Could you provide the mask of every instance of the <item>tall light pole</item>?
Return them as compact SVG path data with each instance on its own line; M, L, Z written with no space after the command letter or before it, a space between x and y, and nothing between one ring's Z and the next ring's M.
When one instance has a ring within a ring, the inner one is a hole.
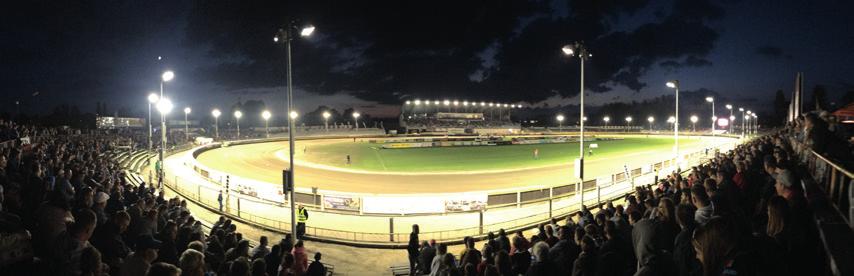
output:
M556 120L557 120L559 124L559 128L558 131L561 131L562 127L562 123L565 118L564 117L564 116L559 114L559 115L556 116Z
M359 127L358 124L358 118L361 116L359 112L353 112L352 115L354 119L356 129L357 131Z
M655 120L653 116L649 116L647 119L648 123L649 121L650 128L650 130L649 128L650 134L653 130L653 124L654 120Z
M610 119L610 117L609 116L605 116L603 119L603 121L605 122L605 126L607 129Z
M670 116L667 121L667 122L671 124L671 128L672 126L675 122L675 118L674 116Z
M730 104L726 104L725 106L730 112L729 120L730 120L728 127L730 129L728 130L731 135L732 131L732 127L734 119L733 112L733 106Z
M161 146L159 155L160 169L160 178L159 185L162 189L162 184L164 180L165 174L164 154L166 145L166 125L165 121L166 115L170 112L173 107L172 102L167 98L161 98L157 104L157 108L161 115L161 130L162 134L161 138Z
M331 115L328 111L324 111L322 114L322 116L324 120L325 129L328 133L328 120L331 116Z
M680 161L679 148L679 80L671 80L666 83L666 86L675 90L675 107L674 124L673 122L674 128L674 147L675 159L677 163L677 168Z
M215 119L215 138L219 139L218 130L218 118L221 114L220 110L219 109L215 109L213 110L212 111L212 115Z
M159 100L160 98L157 93L152 93L147 97L148 103L148 151L151 152L152 148L152 133L151 110L152 104L156 104Z
M269 120L271 117L272 116L270 111L266 110L264 110L261 115L265 122L265 134L266 138L269 138L269 126L268 124Z
M742 114L742 118L743 118L742 122L742 126L741 131L742 132L741 136L744 137L745 133L745 119L744 121L745 115L745 109L741 107L738 108L738 109Z
M626 131L629 132L630 130L630 125L633 120L634 119L630 116L627 116L625 119L625 120L627 123L626 127Z
M580 63L580 90L579 92L580 102L579 106L580 110L579 121L580 125L579 144L580 151L579 152L579 171L578 175L583 185L584 173L584 119L585 115L584 110L584 60L592 56L583 44L576 42L575 43L563 46L561 50L567 56L578 56ZM580 190L583 194L583 189Z
M236 119L237 136L237 140L241 139L240 138L240 128L239 121L242 116L242 112L240 110L236 110L233 115Z
M717 115L716 117L715 111L714 98L712 97L706 97L706 101L711 103L712 109L712 125L711 129L712 131L712 135L715 136L715 124L717 120Z
M284 42L287 60L287 103L286 114L291 114L292 109L294 108L292 86L292 69L291 46L292 40L298 37L309 37L314 31L316 27L309 25L303 26L302 28L298 27L296 21L291 21L285 28L279 29L274 39L274 42ZM293 129L294 129L294 122L289 116L288 121L289 143L289 175L290 191L282 191L288 193L288 198L290 202L292 243L296 241L296 219L294 193L295 181L294 163L293 161L294 157L295 145Z
M758 120L758 114L757 116L755 112L753 115L754 119L754 134L758 134L759 121Z
M692 123L692 132L696 132L696 122L698 121L698 117L696 115L692 115L690 118L690 120Z
M191 108L190 107L186 107L184 108L185 120L185 142L188 141L189 141L188 126L188 114L192 113L191 112Z

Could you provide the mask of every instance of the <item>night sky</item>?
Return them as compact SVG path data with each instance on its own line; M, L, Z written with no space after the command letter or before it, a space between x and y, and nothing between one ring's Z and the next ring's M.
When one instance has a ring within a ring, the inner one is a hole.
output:
M275 31L294 18L317 27L314 36L293 42L295 100L298 111L309 111L322 104L341 109L352 107L379 116L394 116L403 101L417 98L470 100L553 105L577 103L579 60L561 55L560 47L574 41L584 41L594 57L587 62L585 80L590 104L647 99L671 92L663 84L668 79L680 79L683 91L707 91L737 101L758 103L756 109L769 108L775 90L792 91L796 72L805 72L806 88L825 84L832 99L854 88L854 22L851 18L852 1L718 1L696 0L653 1L639 0L532 1L145 1L111 1L17 1L5 4L0 14L0 91L0 110L13 111L18 100L22 111L47 113L56 104L78 104L83 111L94 112L96 102L107 102L109 110L125 110L141 116L146 109L146 94L158 89L160 72L173 69L177 78L166 84L166 93L178 107L190 106L207 114L212 107L228 107L240 100L262 99L276 111L284 108L284 57L281 45L272 43Z

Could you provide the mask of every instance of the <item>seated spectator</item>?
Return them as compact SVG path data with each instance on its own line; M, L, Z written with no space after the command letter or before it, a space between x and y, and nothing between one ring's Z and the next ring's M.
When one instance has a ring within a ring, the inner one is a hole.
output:
M320 252L316 252L314 256L314 262L311 263L308 268L306 276L326 276L327 269L326 268L321 261L322 256Z
M531 263L531 254L527 250L521 249L525 247L524 242L524 238L519 236L515 236L513 240L513 246L516 251L512 252L511 259L513 273L518 274L522 274L526 273Z
M270 251L267 247L268 243L268 238L265 236L261 236L259 240L259 245L252 249L249 253L250 257L253 259L262 258L268 254L270 253Z
M551 260L549 260L549 247L547 243L541 241L534 245L532 249L534 258L525 275L538 276L546 276L553 275L558 272Z
M254 276L265 276L267 275L266 268L266 263L263 258L258 258L253 261L252 260L251 269L251 275Z
M419 258L417 268L420 273L425 274L430 274L432 261L436 255L436 250L433 245L435 245L435 241L431 239L432 245L427 241L423 241L419 252L418 257Z
M581 241L581 252L578 257L574 262L572 276L596 276L597 260L597 248L594 239L590 236L584 236Z

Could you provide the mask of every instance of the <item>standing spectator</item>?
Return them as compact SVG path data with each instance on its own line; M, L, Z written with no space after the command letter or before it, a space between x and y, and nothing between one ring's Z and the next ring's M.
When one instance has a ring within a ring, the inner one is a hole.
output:
M412 224L412 232L410 233L409 240L407 248L409 264L410 268L410 275L415 275L416 271L416 266L418 262L419 246L418 248L419 242L419 226L416 224Z
M681 229L675 239L673 255L678 275L700 275L700 265L696 258L696 254L692 245L691 244L691 239L697 224L694 219L694 209L693 205L681 204L676 207L676 219Z
M294 246L292 254L294 258L294 263L293 270L295 275L298 276L305 275L308 268L308 259L307 254L305 250L304 244L302 240L297 240Z
M418 271L423 274L430 274L431 270L431 263L436 254L435 244L435 240L431 240L429 243L423 240L421 248L418 255Z
M268 243L268 238L265 236L261 236L259 240L259 245L252 249L249 254L252 259L264 258L264 257L270 253L270 251L267 247Z
M499 229L499 232L497 240L498 248L495 252L503 250L508 253L511 252L511 244L510 240L507 236L507 235L506 231L502 228L503 229Z
M705 224L712 216L714 212L714 207L705 188L699 185L694 185L691 189L691 198L692 203L696 208L694 216L695 221L699 224Z

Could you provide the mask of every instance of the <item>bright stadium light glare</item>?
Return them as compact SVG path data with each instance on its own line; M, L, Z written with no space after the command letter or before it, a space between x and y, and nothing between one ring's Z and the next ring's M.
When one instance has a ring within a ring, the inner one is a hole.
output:
M729 120L732 121L734 121L736 117L731 115L730 117L729 115Z
M570 45L566 45L561 48L563 49L561 49L564 54L568 56L573 56L575 51L573 47Z
M299 115L298 112L294 111L292 111L289 113L289 117L292 119L297 119Z
M453 104L454 106L458 106L459 105L459 101L455 100L454 99Z
M485 106L487 104L485 102L481 102L480 104L481 106Z
M649 116L647 119L647 121L651 123L655 121L653 120L655 120L653 116Z
M170 70L171 71L165 71L162 75L162 80L166 82L171 81L174 77L174 72Z
M669 123L674 123L676 119L674 116L670 116L667 121Z
M238 111L235 111L233 115L234 115L235 118L240 119L242 116L243 115L241 111L237 110Z
M436 100L435 99L434 104L438 106L439 104L440 106L440 101Z
M728 104L724 106L728 109L732 109L734 107L730 104Z
M566 118L562 115L557 115L556 117L557 121L561 122Z
M325 119L327 119L331 117L331 115L328 111L324 111L322 114L322 117Z
M421 103L421 101L417 99L414 101L415 106L416 105L420 105Z
M674 80L666 82L666 86L670 88L678 88L678 82L677 80Z
M507 108L509 105L507 104L503 104L503 107Z
M173 107L172 101L167 98L163 98L157 103L156 107L158 111L162 114L166 114L170 113Z
M463 101L463 105L466 106L470 105L469 104L467 101Z
M270 111L266 110L264 110L261 115L264 120L268 120L270 119L272 115Z
M191 108L189 107L185 107L184 109L184 113L186 114L190 114L191 112Z
M159 100L159 96L155 93L150 93L147 98L150 104L151 103L157 103Z
M739 111L743 112L744 110L744 108L740 108L742 107L738 108Z
M493 107L494 105L495 104L490 102L488 105L490 106L488 107Z
M630 116L629 116L624 119L628 122L632 122L633 118Z
M605 116L603 119L603 121L607 122L606 123L610 121L610 117L609 116Z
M300 35L304 37L308 37L309 36L315 31L315 27L311 25L309 25L305 27L300 31Z
M356 112L355 111L352 115L353 117L357 119L361 116L360 113Z
M698 121L698 117L696 115L692 115L690 118L690 120L692 123L696 123Z
M444 100L443 103L445 106L449 106L450 105L450 101L448 100Z
M221 114L220 110L218 109L214 109L211 114L212 114L213 117L218 118Z
M411 105L411 101L407 101L406 100L405 105Z
M712 97L707 97L704 99L708 102L714 102L714 98Z

